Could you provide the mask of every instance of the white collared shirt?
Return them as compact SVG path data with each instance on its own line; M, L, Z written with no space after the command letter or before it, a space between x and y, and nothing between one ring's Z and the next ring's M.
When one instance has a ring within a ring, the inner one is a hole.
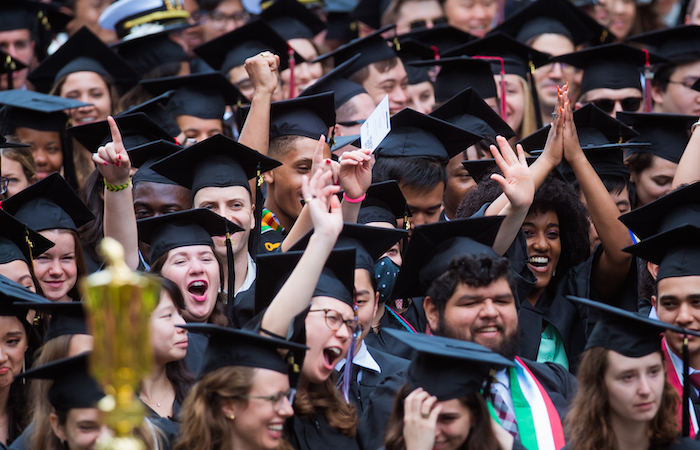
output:
M357 365L363 369L371 370L378 373L381 373L381 368L368 350L364 340L360 343L360 347L353 358L353 365ZM340 372L344 367L346 362L346 358L341 359L334 368ZM357 382L359 383L362 378L362 374L363 370L358 371Z
M247 253L248 262L247 267L247 273L242 285L235 293L237 296L240 292L248 290L253 284L256 278L257 271L255 262L249 253Z
M495 380L493 381L491 387L492 391L497 391L503 398L509 408L513 413L515 411L510 389L510 378L507 369L503 369L495 373L494 376Z

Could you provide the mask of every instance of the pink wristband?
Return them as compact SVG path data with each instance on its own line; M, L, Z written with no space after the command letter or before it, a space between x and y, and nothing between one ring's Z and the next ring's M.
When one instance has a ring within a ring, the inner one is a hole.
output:
M352 203L361 203L366 197L366 193L361 196L361 197L354 199L349 198L346 194L347 193L343 193L343 197L347 202Z

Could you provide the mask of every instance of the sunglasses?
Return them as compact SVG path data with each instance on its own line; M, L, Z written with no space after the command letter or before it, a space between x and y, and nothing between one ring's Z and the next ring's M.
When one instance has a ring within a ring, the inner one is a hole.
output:
M642 101L642 97L628 97L623 99L617 100L607 99L603 99L593 100L592 103L606 113L610 113L614 110L616 103L619 102L621 106L624 111L633 112L638 111L641 105Z
M409 29L414 30L426 27L428 24L428 20L416 20L409 23ZM448 22L447 17L440 17L432 20L433 26L447 24Z

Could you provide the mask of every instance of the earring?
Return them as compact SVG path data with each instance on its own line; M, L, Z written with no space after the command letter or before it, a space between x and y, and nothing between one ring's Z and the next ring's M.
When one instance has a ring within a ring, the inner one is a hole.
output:
M233 414L229 416L230 421L231 420L235 420L235 414L234 416Z

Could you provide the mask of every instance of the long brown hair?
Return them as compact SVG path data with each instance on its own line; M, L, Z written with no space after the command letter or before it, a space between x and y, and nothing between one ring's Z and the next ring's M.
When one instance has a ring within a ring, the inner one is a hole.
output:
M615 435L610 423L609 395L605 382L605 374L608 368L608 355L610 350L600 347L592 347L585 352L578 370L578 390L565 420L565 424L570 435L568 446L576 450L613 450L617 448L617 443ZM666 448L679 437L678 424L676 420L676 411L679 400L677 392L665 378L660 407L656 415L650 422L647 432L651 448ZM664 363L664 378L665 376L665 361Z
M472 429L460 449L469 450L500 450L498 441L491 425L490 416L486 402L482 395L478 393L470 393L458 399L461 404L470 410ZM405 383L396 395L393 411L386 428L385 445L385 450L406 450L406 445L403 432L404 428L404 400L413 390L408 383Z
M181 412L182 424L180 430L180 437L173 450L228 450L230 442L230 425L223 413L222 408L227 401L232 398L248 395L253 387L256 368L237 366L227 366L215 370L203 376L193 387L183 405ZM286 450L291 449L290 443L283 439L278 450Z
M299 389L294 400L294 405L295 414L300 417L309 416L316 414L324 414L330 425L343 433L346 437L354 437L356 433L357 425L359 421L355 409L354 404L345 402L336 386L335 377L330 376L324 382L315 384L310 383L306 389Z
M226 297L223 293L224 287L224 264L221 257L212 248L212 251L216 259L219 266L219 272L220 280L219 293L215 302L214 308L206 323L211 323L217 325L224 326L224 327L228 325L228 320L226 315L224 302ZM150 272L162 276L162 269L164 264L167 260L169 251L155 260L151 265Z

